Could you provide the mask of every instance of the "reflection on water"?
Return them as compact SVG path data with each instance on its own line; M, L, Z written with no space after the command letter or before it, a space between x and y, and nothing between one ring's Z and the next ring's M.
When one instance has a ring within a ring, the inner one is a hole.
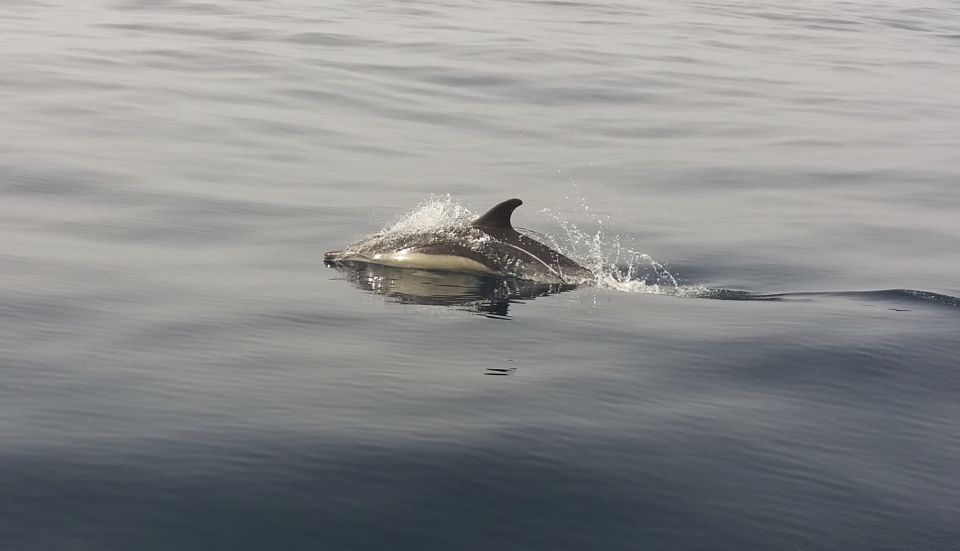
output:
M404 304L451 306L485 315L501 317L507 316L512 303L571 290L577 287L571 284L547 284L517 279L448 272L443 272L394 267L358 262L337 262L325 261L325 265L338 269L345 279L357 287Z

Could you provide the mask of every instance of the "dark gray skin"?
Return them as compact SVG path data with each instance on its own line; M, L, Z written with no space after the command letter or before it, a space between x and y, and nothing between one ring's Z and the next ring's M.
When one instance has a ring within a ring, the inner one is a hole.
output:
M443 234L422 234L395 239L385 236L376 236L350 246L341 251L332 251L325 254L325 261L329 263L356 262L378 263L377 256L403 250L441 257L459 257L469 259L485 267L493 274L551 283L579 283L594 279L593 273L568 257L538 241L516 231L511 224L512 212L523 203L520 199L510 199L495 206L474 221L470 227Z
M533 270L539 273L556 275L562 281L593 279L593 273L568 257L536 240L517 232L510 223L513 211L523 203L520 199L514 198L500 203L489 210L472 223L473 227L496 239L501 244L513 248L505 251L517 257L528 270Z

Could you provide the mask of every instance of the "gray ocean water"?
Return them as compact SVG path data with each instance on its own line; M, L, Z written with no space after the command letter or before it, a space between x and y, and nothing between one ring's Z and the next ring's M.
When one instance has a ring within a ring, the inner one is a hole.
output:
M960 3L944 0L902 2L592 1L296 1L4 0L0 10L0 550L384 549L955 550L960 544L960 141ZM514 221L569 246L571 226L616 261L616 242L664 266L677 285L588 286L558 294L493 296L474 284L440 285L430 274L354 273L324 267L323 252L358 240L432 200L480 211L511 196L525 200Z

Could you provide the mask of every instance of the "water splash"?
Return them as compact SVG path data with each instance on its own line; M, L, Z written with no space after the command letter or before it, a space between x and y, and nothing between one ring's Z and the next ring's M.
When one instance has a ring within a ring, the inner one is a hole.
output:
M606 215L599 215L595 218L596 230L591 233L580 228L561 209L541 209L564 231L560 239L528 230L522 230L540 239L545 240L559 251L574 259L595 274L594 284L598 287L624 292L699 297L711 291L703 285L684 285L661 263L648 254L623 243L635 239L614 235L609 238L603 224L611 218ZM584 213L589 213L590 207L582 197L578 202L578 208Z
M442 195L432 194L411 211L403 215L397 220L381 229L378 234L388 236L405 236L433 232L445 232L453 230L467 228L478 215L459 202L452 199L449 194Z

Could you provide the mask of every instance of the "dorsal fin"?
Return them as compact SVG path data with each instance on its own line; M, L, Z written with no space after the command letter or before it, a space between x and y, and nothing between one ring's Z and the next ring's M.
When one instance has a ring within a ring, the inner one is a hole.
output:
M492 229L513 230L510 219L514 210L523 203L520 199L514 198L501 202L493 207L473 222L473 227L481 229Z

